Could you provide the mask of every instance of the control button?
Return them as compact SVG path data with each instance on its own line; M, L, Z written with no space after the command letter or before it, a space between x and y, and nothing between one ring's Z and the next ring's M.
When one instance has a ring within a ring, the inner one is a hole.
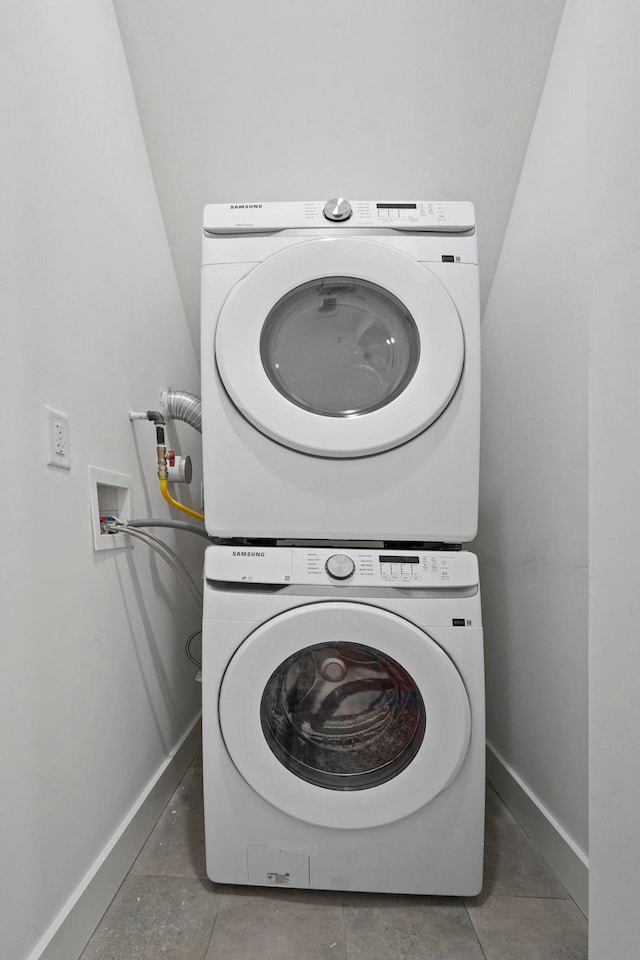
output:
M323 212L326 219L333 221L344 221L350 218L352 214L352 209L350 203L343 198L336 198L329 201L325 204Z
M328 558L325 566L326 570L330 577L337 580L345 580L351 577L355 571L355 566L354 562L349 556L341 554L336 554Z

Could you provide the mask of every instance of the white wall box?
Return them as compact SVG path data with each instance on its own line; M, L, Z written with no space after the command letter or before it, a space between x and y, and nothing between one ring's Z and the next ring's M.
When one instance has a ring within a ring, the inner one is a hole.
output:
M124 534L115 534L103 533L100 520L100 516L112 516L124 521L131 519L131 494L132 478L127 475L92 466L88 466L91 518L95 551L111 550L132 545L131 539Z

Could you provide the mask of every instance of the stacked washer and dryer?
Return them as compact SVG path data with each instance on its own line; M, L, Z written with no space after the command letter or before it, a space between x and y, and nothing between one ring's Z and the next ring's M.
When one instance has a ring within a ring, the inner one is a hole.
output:
M207 872L217 882L364 891L469 896L481 889L484 827L484 659L477 559L465 549L477 530L480 379L480 329L477 251L473 205L467 203L344 201L210 205L205 208L202 295L202 420L206 527L214 542L206 551L203 627L203 741Z

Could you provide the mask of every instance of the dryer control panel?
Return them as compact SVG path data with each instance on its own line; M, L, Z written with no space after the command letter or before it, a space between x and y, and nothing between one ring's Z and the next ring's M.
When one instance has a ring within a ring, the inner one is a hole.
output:
M477 586L479 582L477 557L467 551L396 551L372 548L367 550L344 548L211 546L205 552L205 579L236 583L374 587L400 587L415 589L431 589L464 588Z
M290 202L252 202L206 205L204 215L204 235L269 233L290 229L390 228L403 231L446 233L465 233L475 229L474 205L468 201L348 201L342 197L329 200Z

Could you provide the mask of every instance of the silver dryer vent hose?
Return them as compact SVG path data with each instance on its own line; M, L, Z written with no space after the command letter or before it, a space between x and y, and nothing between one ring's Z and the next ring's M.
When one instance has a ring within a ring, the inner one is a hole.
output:
M161 406L166 418L184 421L201 433L201 398L185 391L173 390L168 390L161 393Z

